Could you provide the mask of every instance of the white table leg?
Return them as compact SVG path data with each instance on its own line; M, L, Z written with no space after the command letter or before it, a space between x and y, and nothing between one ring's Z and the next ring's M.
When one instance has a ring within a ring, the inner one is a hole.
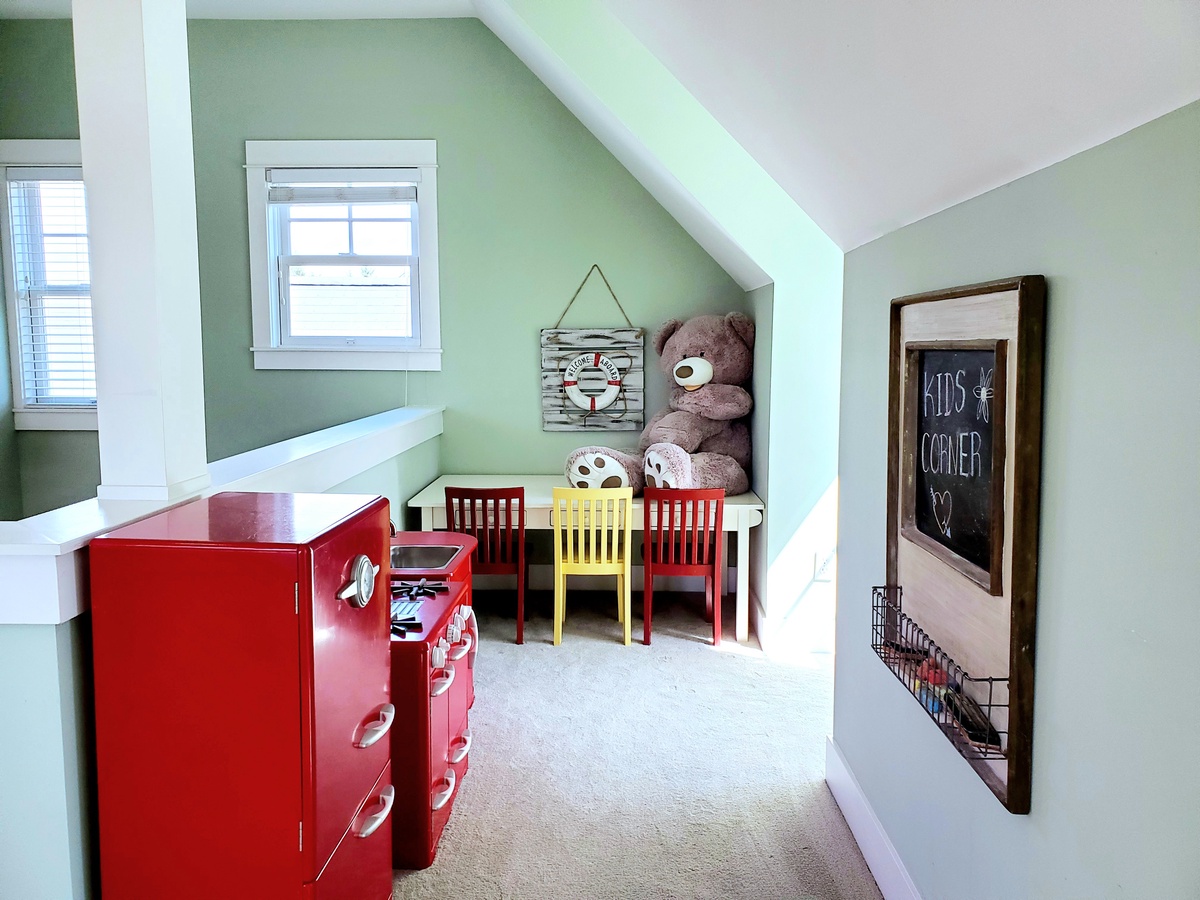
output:
M434 531L434 508L426 506L421 508L421 531Z
M722 566L721 581L722 599L732 591L731 585L732 581L730 574L730 556L729 552L730 544L730 532L723 530L721 535L722 545Z
M739 512L736 544L738 556L736 600L736 638L739 642L748 640L749 607L749 585L750 555L749 544L750 528L747 514Z

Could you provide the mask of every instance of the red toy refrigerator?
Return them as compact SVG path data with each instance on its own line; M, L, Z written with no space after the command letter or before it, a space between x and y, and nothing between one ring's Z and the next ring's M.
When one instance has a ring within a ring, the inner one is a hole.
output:
M103 896L128 900L171 898L303 898L307 900L382 900L392 895L390 729L395 716L389 697L388 504L383 498L345 495L227 493L193 501L95 539L90 545L101 885Z

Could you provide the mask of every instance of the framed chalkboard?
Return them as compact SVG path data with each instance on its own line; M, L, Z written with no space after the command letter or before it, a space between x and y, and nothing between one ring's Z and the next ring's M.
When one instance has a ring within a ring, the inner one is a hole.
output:
M889 349L886 580L875 606L877 651L987 786L1011 813L1028 813L1031 803L1033 714L1046 283L1041 276L1029 275L896 298L891 304Z
M902 534L995 595L1002 594L1006 381L1006 340L915 342L906 345L905 450L902 518Z

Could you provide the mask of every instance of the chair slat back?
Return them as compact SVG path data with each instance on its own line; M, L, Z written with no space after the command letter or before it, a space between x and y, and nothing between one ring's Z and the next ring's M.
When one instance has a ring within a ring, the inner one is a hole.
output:
M552 522L556 547L556 556L568 565L614 565L628 558L631 542L632 488L590 489L554 488L552 492Z
M643 523L645 542L644 553L653 565L713 566L723 526L723 509L725 493L722 489L667 489L646 487L643 497Z
M473 536L477 541L476 557L481 567L516 566L524 559L524 543L525 517L524 504L525 492L523 487L481 489L477 488L445 487L447 529Z

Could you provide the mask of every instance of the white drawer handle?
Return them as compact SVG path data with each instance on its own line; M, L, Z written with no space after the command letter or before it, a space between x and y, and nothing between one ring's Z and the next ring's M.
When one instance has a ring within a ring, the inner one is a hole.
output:
M365 838L374 833L387 818L392 809L395 797L395 788L389 784L380 792L379 799L381 805L379 810L368 817L364 822L360 830L355 833L357 838Z
M449 655L450 660L458 660L465 656L471 649L473 645L473 635L469 632L462 635L461 643L454 645Z
M444 669L444 675L434 679L431 691L431 697L437 697L443 694L449 689L453 682L455 677L455 668L451 665L447 664Z
M472 735L469 728L464 730L460 738L461 744L454 749L449 760L450 764L457 764L467 757L472 744Z
M443 779L447 783L444 788L434 793L432 797L432 811L437 811L444 807L452 795L454 791L456 783L456 772L452 769L447 769Z
M395 706L388 702L380 708L377 721L366 727L361 737L354 745L358 748L368 748L381 739L389 730L395 717Z

